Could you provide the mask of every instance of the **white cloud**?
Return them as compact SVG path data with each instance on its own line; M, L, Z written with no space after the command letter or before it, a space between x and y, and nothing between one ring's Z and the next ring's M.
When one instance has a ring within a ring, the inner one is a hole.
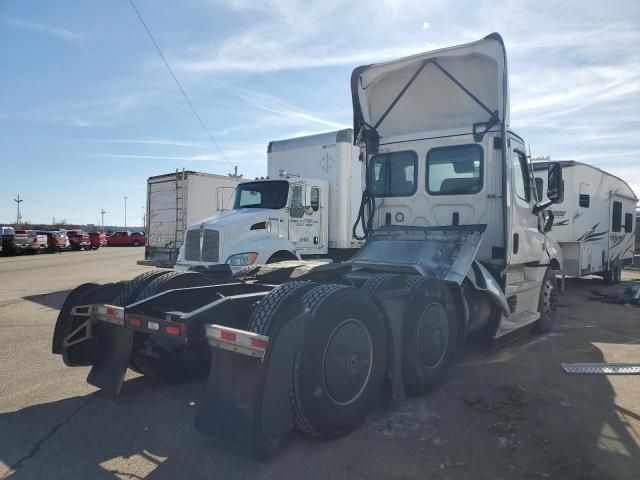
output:
M71 42L76 43L83 39L84 35L66 29L29 21L7 17L0 17L0 19L5 23L20 28L43 33Z
M427 31L425 30L429 29L430 25L431 25L430 22L424 21L422 27L423 31Z

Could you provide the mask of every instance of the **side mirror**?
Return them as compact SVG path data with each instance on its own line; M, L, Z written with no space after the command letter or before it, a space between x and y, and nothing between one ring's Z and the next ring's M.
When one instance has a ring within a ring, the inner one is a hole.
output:
M564 196L564 184L562 176L562 167L559 162L549 163L548 171L547 194L548 199L553 203L562 203Z

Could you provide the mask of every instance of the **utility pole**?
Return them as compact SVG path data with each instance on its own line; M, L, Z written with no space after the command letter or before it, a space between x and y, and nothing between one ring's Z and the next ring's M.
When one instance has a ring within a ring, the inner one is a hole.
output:
M12 199L17 203L17 219L16 224L19 225L22 223L22 220L20 208L20 203L21 203L25 200L21 199L19 194L17 194L17 198Z
M104 209L101 209L100 213L101 215L101 222L102 230L104 233L104 214L107 213Z
M145 207L141 207L142 211L142 224L146 231L146 216Z
M126 196L124 196L124 227L125 231L127 227L127 201L128 197Z

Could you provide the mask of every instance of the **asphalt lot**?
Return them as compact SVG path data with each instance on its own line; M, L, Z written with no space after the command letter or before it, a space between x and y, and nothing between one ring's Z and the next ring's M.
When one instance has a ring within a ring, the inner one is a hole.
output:
M0 258L0 477L36 479L45 478L149 479L204 478L352 479L357 478L404 479L632 479L640 470L640 376L569 376L561 372L560 362L640 362L640 308L589 301L589 290L620 291L623 286L605 287L597 278L569 281L554 332L543 336L530 336L494 352L477 343L467 343L446 385L429 396L412 398L396 411L375 410L364 425L351 435L337 441L319 441L296 433L272 461L260 465L216 440L194 430L192 423L205 383L165 387L131 373L118 400L106 399L85 382L88 368L66 368L59 357L50 354L52 332L58 308L71 288L88 281L105 282L130 278L149 268L134 264L144 254L141 248L107 248L92 252ZM625 279L640 278L640 274L625 272Z

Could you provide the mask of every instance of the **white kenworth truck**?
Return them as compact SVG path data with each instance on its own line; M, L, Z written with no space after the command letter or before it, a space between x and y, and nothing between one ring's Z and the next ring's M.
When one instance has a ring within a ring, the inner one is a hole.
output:
M355 143L361 148L363 192L358 226L364 226L365 244L351 260L327 264L312 260L294 260L264 265L250 273L230 278L228 271L184 272L150 271L130 281L106 285L84 284L70 293L58 316L52 351L62 355L67 366L91 365L88 382L115 396L120 391L127 367L168 382L184 382L209 374L207 390L199 405L195 428L239 445L261 459L273 453L282 437L294 428L325 439L345 435L362 423L372 406L381 400L395 406L407 394L424 394L443 382L459 346L469 335L483 335L501 343L534 329L543 333L552 327L557 303L556 273L563 266L558 245L546 235L551 223L547 208L562 199L562 167L555 162L548 165L547 201L538 200L523 140L510 130L506 55L501 36L495 33L477 42L356 69L352 76Z
M270 142L267 149L268 157L267 177L245 182L237 186L233 208L229 211L196 222L189 226L175 266L176 270L199 269L226 264L234 271L250 266L304 258L321 258L344 259L350 257L363 242L353 237L352 227L357 217L362 192L359 149L354 146L352 128L340 131Z
M620 282L622 268L632 265L634 252L634 217L638 199L631 188L624 180L590 165L575 161L561 161L564 181L564 200L556 204L550 212L554 215L553 228L549 235L556 240L561 248L564 261L562 274L577 277L588 275L600 275L608 285ZM544 187L547 181L546 174L550 161L533 161L533 166L537 192L544 200Z

